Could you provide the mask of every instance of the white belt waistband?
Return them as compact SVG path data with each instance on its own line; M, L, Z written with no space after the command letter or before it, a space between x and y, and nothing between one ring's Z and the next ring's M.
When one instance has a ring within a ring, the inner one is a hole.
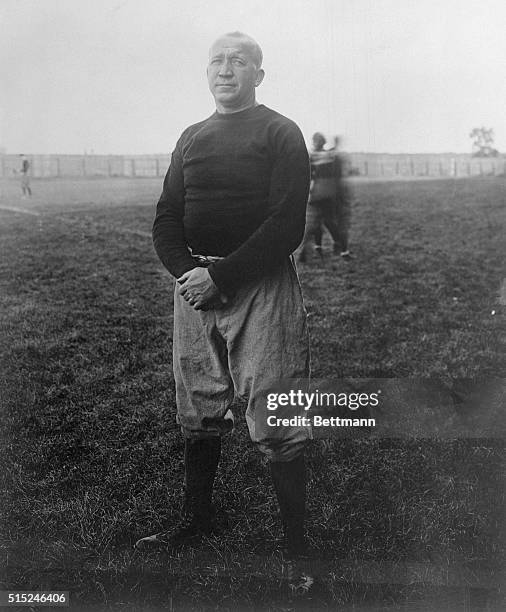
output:
M196 254L192 252L191 248L189 248L192 257L198 261L200 263L204 263L209 265L216 262L221 260L225 258L224 257L207 255Z

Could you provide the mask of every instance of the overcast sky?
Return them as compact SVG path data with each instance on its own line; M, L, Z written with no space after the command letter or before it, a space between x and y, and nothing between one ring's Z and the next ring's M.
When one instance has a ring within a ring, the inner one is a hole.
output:
M257 92L259 101L297 121L308 141L313 131L342 135L346 150L377 152L470 152L469 130L482 125L495 129L495 146L506 153L506 0L197 0L0 0L0 146L9 152L44 153L162 153L171 151L182 129L215 111L205 76L208 47L219 34L237 29L254 36L263 48L266 77Z

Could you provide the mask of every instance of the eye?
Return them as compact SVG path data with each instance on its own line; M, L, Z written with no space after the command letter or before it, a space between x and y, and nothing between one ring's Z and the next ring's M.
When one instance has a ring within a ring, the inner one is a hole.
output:
M235 58L232 60L235 65L237 65L241 66L245 65L245 62L242 60L238 58Z

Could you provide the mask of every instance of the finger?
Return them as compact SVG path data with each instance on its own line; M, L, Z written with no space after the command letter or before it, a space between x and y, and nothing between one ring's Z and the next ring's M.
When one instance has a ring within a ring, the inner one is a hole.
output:
M195 309L201 309L207 305L208 305L209 301L205 299L201 296L196 296L193 304L192 304Z
M185 284L184 284L179 288L179 292L181 295L185 295L190 293L190 287Z
M184 273L181 277L177 278L177 282L180 284L182 284L187 281L191 271L187 271L189 272Z

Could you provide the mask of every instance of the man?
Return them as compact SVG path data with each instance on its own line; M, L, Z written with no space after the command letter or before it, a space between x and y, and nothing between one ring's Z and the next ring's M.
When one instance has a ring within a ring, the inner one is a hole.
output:
M31 197L32 194L30 186L29 172L29 168L30 164L24 154L21 154L21 160L22 164L20 170L21 178L22 198Z
M306 231L299 255L299 262L306 262L309 245L314 240L316 250L321 254L323 226L327 228L334 241L334 253L339 254L346 262L352 258L348 248L348 236L350 216L350 199L342 179L343 172L341 159L337 153L338 137L335 138L335 145L333 149L324 150L326 139L322 133L316 132L312 138L313 149L310 156L311 164L311 186L306 221Z
M348 261L353 258L349 250L349 233L351 217L351 209L352 195L346 182L343 178L345 174L345 167L347 163L346 157L339 152L339 146L340 140L338 136L334 136L334 145L332 149L334 156L334 167L337 184L336 201L336 205L335 209L338 231L339 231L338 246L340 250L340 255L344 260ZM336 244L333 251L337 252Z
M163 264L175 278L173 360L176 389L177 419L185 438L185 522L172 531L140 539L135 546L142 549L155 544L178 547L215 531L212 489L221 450L221 436L232 428L230 407L235 395L247 401L246 419L251 439L267 457L281 513L288 559L293 559L305 552L304 523L306 482L303 452L312 434L307 427L286 427L273 436L258 419L260 397L266 380L309 377L308 333L301 291L291 255L303 237L306 205L310 180L309 162L301 131L292 121L256 101L255 90L263 81L262 50L252 38L236 31L219 38L210 49L207 78L217 109L211 117L186 129L175 146L153 226L154 247Z

